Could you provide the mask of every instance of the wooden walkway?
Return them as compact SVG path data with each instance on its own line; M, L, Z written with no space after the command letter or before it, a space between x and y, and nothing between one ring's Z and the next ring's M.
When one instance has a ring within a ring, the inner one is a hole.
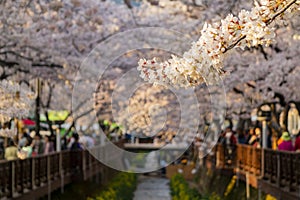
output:
M67 151L57 152L44 156L38 156L22 160L4 161L0 161L0 199L37 199L47 195L51 195L51 192L60 188L62 192L65 185L75 181L86 180L95 176L101 176L101 183L105 183L117 172L109 168L102 164L97 160L86 150L82 150L80 151Z
M238 178L245 181L254 187L279 199L289 200L300 200L300 153L298 152L277 151L269 149L263 149L257 148L247 145L240 145L229 147L232 151L231 154L227 147L219 144L215 147L214 154L204 158L204 166L215 169L230 175L237 175Z

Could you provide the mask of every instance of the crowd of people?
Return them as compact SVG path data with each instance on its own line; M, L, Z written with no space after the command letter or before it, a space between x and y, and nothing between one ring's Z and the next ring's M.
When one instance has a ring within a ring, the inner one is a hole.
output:
M55 135L46 135L42 136L37 134L32 137L25 131L18 134L18 138L12 139L8 137L4 145L3 138L0 138L0 159L12 160L17 158L23 159L40 155L46 155L56 150L56 139ZM231 127L227 127L221 134L218 142L231 147L237 144L243 144L250 145L257 148L262 148L262 132L259 127L251 128L247 131L247 130L238 129L234 132ZM74 150L82 149L85 147L90 148L94 146L95 142L94 138L89 136L83 135L79 136L77 133L73 133L71 137L62 137L61 142L61 150L67 150L65 149ZM284 131L276 142L277 149L285 151L300 151L300 132L296 137L292 136L286 131ZM274 148L274 143L271 132L268 131L266 143L267 148ZM234 149L232 147L232 152Z
M0 159L12 160L17 159L23 159L31 157L34 157L38 155L46 155L55 151L56 151L56 139L55 135L43 135L37 134L32 137L26 131L19 133L17 138L11 139L13 138L1 138L0 145L1 154L0 155ZM80 136L76 133L73 133L71 137L62 137L61 142L61 150L80 150L86 147L90 148L90 147L94 146L94 142L93 138L85 135Z
M237 129L237 131L233 131L231 127L227 127L221 134L219 141L221 143L227 145L244 144L253 146L257 148L261 148L262 146L262 132L260 128L259 127L251 128L247 131L248 130ZM283 131L279 139L276 141L276 145L278 150L289 151L300 151L300 131L296 137L290 135L288 131ZM266 147L275 149L274 148L272 135L270 131L268 131L267 136L266 143Z

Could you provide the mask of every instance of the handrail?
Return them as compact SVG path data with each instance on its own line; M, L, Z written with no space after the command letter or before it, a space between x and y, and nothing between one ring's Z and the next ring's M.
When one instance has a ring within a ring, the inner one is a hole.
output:
M262 165L261 161L262 155L262 149L253 147L248 145L237 144L237 156L236 160L237 162L236 167L243 171L247 172L252 173L257 176L260 176L261 174L262 168L261 170Z
M300 185L300 153L298 152L282 151L267 149L256 148L250 145L246 145L238 144L236 147L235 155L230 157L235 157L235 163L231 166L234 171L234 169L238 172L244 174L248 173L254 175L257 180L262 180L267 182L273 185L278 188L286 188L287 191L299 191ZM226 168L226 164L227 162L226 158L228 153L226 149L228 146L222 144L218 144L216 148L216 154L218 166L216 167L222 168Z
M71 182L74 177L80 177L85 180L99 172L105 170L103 165L96 159L92 156L88 150L74 151L65 150L60 152L54 152L47 155L40 155L22 160L0 161L0 198L13 198L19 195L25 194L29 191L34 191L46 185L59 183L58 186ZM218 143L214 149L215 156L205 160L213 165L215 164L217 169L238 169L239 173L248 173L260 180L265 181L279 188L287 188L288 191L299 191L300 185L300 152L277 151L270 149L262 149L253 147L249 145L243 145L239 144L235 146L229 146Z
M18 198L30 192L34 192L41 188L45 187L45 185L50 185L51 191L71 182L74 178L86 180L88 178L93 176L107 168L91 155L88 150L79 150L75 151L65 150L63 151L50 153L46 155L38 155L34 157L23 159L24 160L19 159L7 161L3 160L0 161L0 199L5 198ZM109 174L102 174L105 176L109 176Z
M229 145L221 144L217 144L215 148L216 160L217 168L229 168L235 166L236 160L236 145Z
M268 149L264 149L265 159L265 169L264 167L265 172L263 178L271 183L276 184L278 188L279 187L286 187L290 190L288 191L293 191L298 189L300 185L300 153L298 152L279 151L275 151Z

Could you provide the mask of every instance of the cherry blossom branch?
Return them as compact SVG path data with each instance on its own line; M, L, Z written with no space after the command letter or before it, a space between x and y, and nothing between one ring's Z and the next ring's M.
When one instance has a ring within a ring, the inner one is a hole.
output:
M298 1L292 0L291 1L283 0L279 2L275 0L261 0L250 10L241 10L237 16L230 14L224 19L216 23L210 24L205 23L201 32L201 36L197 42L193 43L191 49L184 53L182 58L175 56L164 62L157 62L155 58L151 60L140 59L138 70L141 71L141 77L145 80L151 83L172 85L182 87L194 87L205 82L207 84L214 84L218 82L218 78L224 74L223 67L223 62L225 58L225 53L231 49L239 46L242 50L246 47L256 47L260 45L269 46L273 42L276 35L274 26L269 24L289 8Z
M295 4L297 0L293 0L290 2L284 7L270 18L266 23L266 25L268 25L272 23L275 19L283 13L294 4ZM232 49L237 46L240 42L246 38L246 35L241 36L237 41L236 41L230 45L226 48L225 49L224 53Z
M237 40L237 41L230 45L226 48L225 49L224 53L225 53L230 50L237 46L240 42L246 38L246 35L245 35L241 37Z
M283 13L294 4L298 1L297 0L293 0L290 2L283 8L272 17L267 23L267 25L268 25L274 21L277 17Z

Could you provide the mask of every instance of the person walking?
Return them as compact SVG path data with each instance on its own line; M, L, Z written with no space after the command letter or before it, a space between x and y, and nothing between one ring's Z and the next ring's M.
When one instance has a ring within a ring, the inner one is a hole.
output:
M37 155L43 154L44 152L44 145L41 139L41 135L36 134L34 137L34 140L33 140L31 145L33 149L32 152L32 156L35 157Z
M292 141L288 132L283 132L281 137L279 138L283 141L278 145L278 150L289 151L294 151L294 149Z
M237 131L238 137L238 144L246 144L246 137L242 129L238 129Z
M74 138L74 142L72 144L71 148L69 149L74 150L82 150L83 149L80 143L79 142L79 135L76 133L74 133L72 137Z
M15 145L13 140L10 139L8 143L8 145L5 149L5 156L4 156L6 160L13 160L18 158L18 149Z
M232 127L227 127L225 131L225 136L224 134L225 140L226 152L225 152L227 156L226 157L226 164L231 165L233 162L235 153L234 155L234 153L236 148L237 140L231 128Z
M22 159L30 158L32 155L33 150L32 146L32 142L28 137L26 141L24 148L23 146L20 151L18 152L18 156L21 160Z
M44 139L44 153L45 155L50 153L54 151L54 145L52 141L50 141L50 136L45 136Z
M250 145L257 148L260 148L261 146L260 141L261 143L261 131L259 127L257 127L251 131L250 134L251 135L249 140L248 143Z

